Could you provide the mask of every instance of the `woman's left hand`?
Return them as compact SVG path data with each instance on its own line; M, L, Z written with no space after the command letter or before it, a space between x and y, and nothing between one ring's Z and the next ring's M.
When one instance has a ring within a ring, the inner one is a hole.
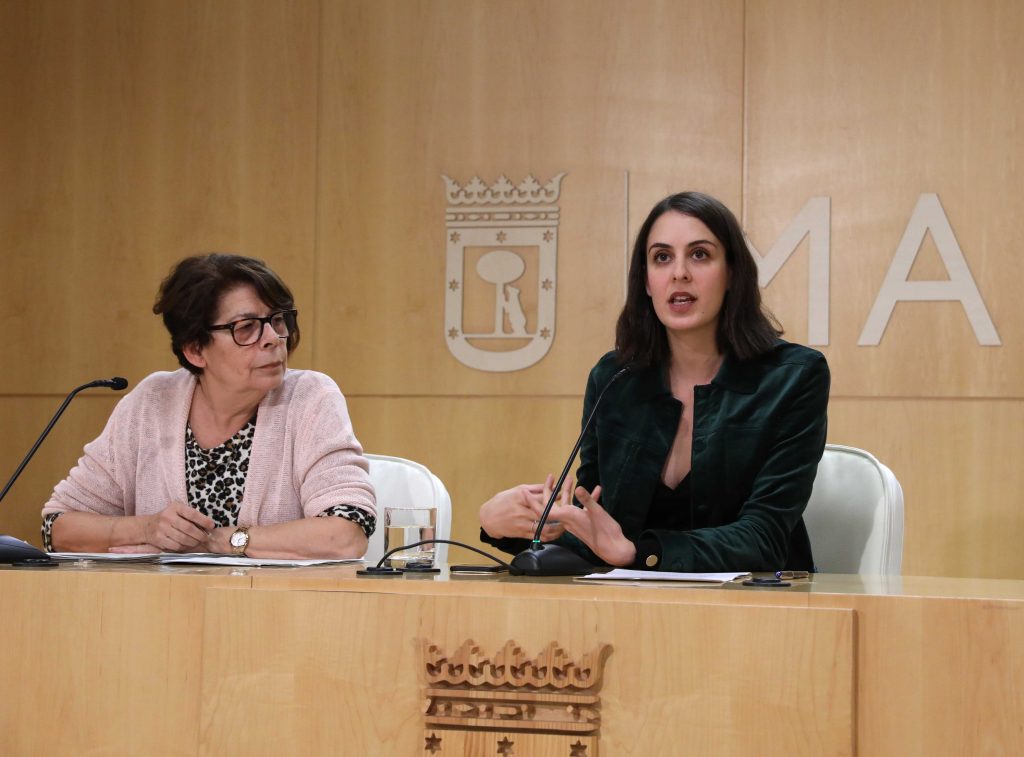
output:
M575 497L584 507L576 507L572 502L572 482L568 479L563 487L558 503L553 506L550 516L551 520L557 520L571 533L583 542L599 557L610 565L619 567L631 565L636 557L636 546L625 537L618 522L607 513L598 503L602 487L596 486L591 493L581 486L575 488ZM550 476L545 485L544 499L550 497L552 484Z

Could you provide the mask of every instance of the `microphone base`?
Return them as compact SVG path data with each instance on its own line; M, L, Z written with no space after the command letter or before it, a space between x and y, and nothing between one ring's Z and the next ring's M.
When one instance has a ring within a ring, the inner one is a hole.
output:
M46 553L12 536L0 535L0 564L17 564L31 561L40 564L56 563L52 561Z
M543 544L539 546L534 545L515 556L511 562L511 566L516 571L515 575L540 576L572 576L585 575L594 571L594 566L572 551L564 547L553 544Z

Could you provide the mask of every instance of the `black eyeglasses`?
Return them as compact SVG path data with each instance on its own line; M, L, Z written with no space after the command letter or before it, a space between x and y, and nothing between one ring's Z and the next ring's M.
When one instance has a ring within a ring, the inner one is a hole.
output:
M297 309L278 311L264 317L254 317L237 320L226 324L208 326L206 330L211 331L225 330L230 331L233 339L238 346L249 346L258 342L263 332L265 324L269 324L276 335L280 338L286 338L296 330Z

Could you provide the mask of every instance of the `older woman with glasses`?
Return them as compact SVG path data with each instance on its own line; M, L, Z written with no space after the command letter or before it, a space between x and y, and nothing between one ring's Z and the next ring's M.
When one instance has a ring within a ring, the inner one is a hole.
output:
M288 369L287 362L300 337L291 290L260 260L236 255L212 254L187 258L176 265L161 285L153 311L163 317L180 370L150 374L116 406L101 436L86 446L83 455L43 508L43 540L47 550L81 552L208 552L276 558L361 557L375 526L375 498L362 449L353 432L343 395L330 377L313 371Z

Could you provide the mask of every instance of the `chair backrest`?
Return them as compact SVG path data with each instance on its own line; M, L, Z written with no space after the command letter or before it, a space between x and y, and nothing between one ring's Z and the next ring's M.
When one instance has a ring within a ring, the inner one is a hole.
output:
M803 517L807 528L817 569L823 572L874 575L900 575L903 547L904 513L902 488L891 470L866 451L846 446L828 444L818 467L812 493Z
M384 507L417 507L432 506L437 508L436 537L442 539L450 539L451 527L451 498L441 480L424 466L411 460L386 455L366 454L369 465L369 477L376 491L377 515L377 526L370 538L367 552L364 558L369 565L374 565L384 555ZM435 563L439 565L447 562L447 544L438 544L435 548Z

